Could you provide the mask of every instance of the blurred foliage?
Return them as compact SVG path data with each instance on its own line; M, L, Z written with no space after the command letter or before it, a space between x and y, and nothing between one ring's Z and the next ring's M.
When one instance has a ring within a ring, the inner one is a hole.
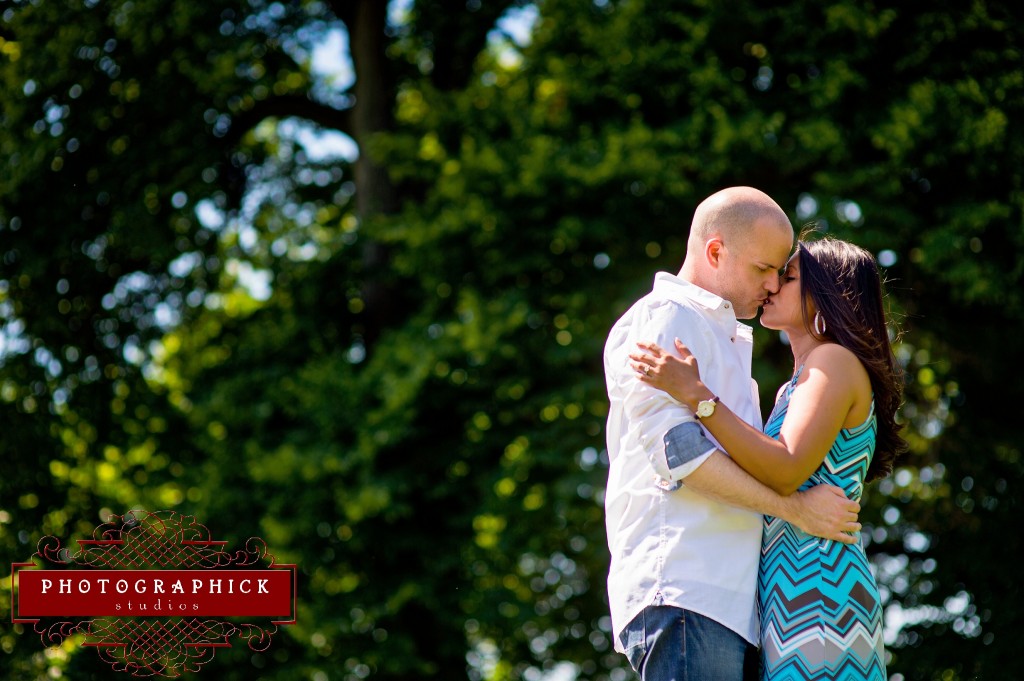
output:
M909 386L903 418L913 450L892 477L872 487L862 519L884 596L892 678L938 680L1013 677L1021 667L1013 648L1024 618L1013 559L1022 549L1014 527L1022 468L1014 411L1024 396L1010 375L1020 354L1024 220L1022 184L1024 73L1021 9L1011 3L709 2L705 1L396 2L371 25L370 1L44 1L0 4L0 454L0 548L5 562L25 560L43 534L82 539L112 511L175 509L203 520L216 538L237 542L259 534L280 560L301 566L299 618L266 653L222 650L206 672L227 679L539 678L563 664L585 679L625 679L624 658L612 652L604 589L607 564L603 519L605 397L600 360L605 331L661 270L678 270L694 205L722 185L752 184L775 196L793 218L870 248L885 266ZM88 648L44 649L31 630L0 624L0 668L9 678L108 678L109 672ZM368 79L366 58L351 63L364 98L383 97L383 119L363 124L351 81L331 82L311 68L314 48L334 34L387 59L389 68ZM766 403L787 371L788 349L759 327L755 370ZM535 18L530 41L518 42L495 21L507 13ZM360 154L323 155L309 139L336 139L340 131ZM0 583L0 606L11 605L8 578ZM358 201L392 194L398 203Z

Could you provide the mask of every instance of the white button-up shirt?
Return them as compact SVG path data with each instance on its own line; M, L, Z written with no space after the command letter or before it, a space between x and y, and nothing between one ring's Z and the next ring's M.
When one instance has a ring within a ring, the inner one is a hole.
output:
M652 291L633 305L614 325L605 345L604 364L610 407L606 431L610 471L605 496L606 526L611 557L608 590L616 649L623 650L617 634L648 605L672 605L708 616L757 645L756 585L762 528L762 515L713 501L687 488L684 479L710 456L713 449L681 464L666 451L666 433L675 426L695 419L692 411L662 391L641 382L629 365L628 354L636 351L637 341L653 341L672 353L677 336L697 358L702 380L740 418L760 429L762 424L756 383L751 379L752 329L737 321L731 303L672 274L657 273Z

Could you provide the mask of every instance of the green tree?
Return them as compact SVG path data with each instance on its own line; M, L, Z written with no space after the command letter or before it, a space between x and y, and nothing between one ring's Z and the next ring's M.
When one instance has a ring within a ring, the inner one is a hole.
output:
M385 11L385 2L175 3L11 3L0 22L0 224L2 347L0 374L6 466L0 484L0 547L20 561L40 534L85 534L103 512L139 505L191 512L232 542L259 533L278 556L302 566L299 620L263 655L225 650L210 671L228 678L449 678L535 678L567 661L582 678L622 678L623 658L612 652L604 590L602 343L608 326L648 286L656 269L677 270L693 206L721 185L752 184L774 195L799 224L811 220L880 254L906 337L899 349L908 369L907 431L914 450L894 476L871 489L864 516L890 615L906 620L895 632L890 670L908 679L1001 678L1017 669L1012 642L1022 623L1014 571L998 561L1017 547L1010 528L1021 464L1011 411L1019 388L1001 379L1019 352L1011 331L1021 323L1021 133L1008 124L1022 113L1021 11L1008 3L862 3L800 0L784 4L554 0L536 4L417 2ZM355 80L339 92L317 78L307 61L313 43L336 28L347 35ZM46 666L32 634L1 630L5 664L27 675ZM783 376L787 350L759 329L756 371L766 399ZM303 133L345 132L359 148L355 157L318 158L299 141ZM495 20L519 5L538 15L528 46L496 33ZM91 651L74 650L64 664L71 679L104 674ZM267 295L244 285L253 277L267 281Z

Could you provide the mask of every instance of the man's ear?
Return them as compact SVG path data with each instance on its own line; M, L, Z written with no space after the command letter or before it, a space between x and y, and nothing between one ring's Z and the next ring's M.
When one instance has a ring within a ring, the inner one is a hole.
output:
M724 242L718 237L714 237L705 242L705 257L710 267L716 269L720 266L721 260L724 254Z

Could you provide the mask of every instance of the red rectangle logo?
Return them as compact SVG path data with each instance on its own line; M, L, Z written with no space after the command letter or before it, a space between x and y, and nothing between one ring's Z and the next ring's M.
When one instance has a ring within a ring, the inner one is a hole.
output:
M134 570L45 570L22 569L18 573L17 619L47 617L210 617L292 617L293 590L292 570L255 569L239 570L222 569Z

